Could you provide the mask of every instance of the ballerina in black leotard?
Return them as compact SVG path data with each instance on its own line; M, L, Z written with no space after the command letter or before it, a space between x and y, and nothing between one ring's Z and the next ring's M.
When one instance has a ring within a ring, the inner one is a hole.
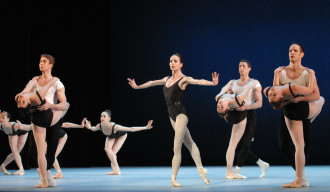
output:
M153 86L160 85L164 85L163 91L165 99L168 109L170 120L175 132L174 145L174 155L172 161L172 170L171 185L174 187L181 187L182 185L176 181L176 177L180 166L181 160L181 148L183 142L190 152L193 159L198 169L198 172L202 180L207 184L209 184L209 181L206 176L207 170L203 168L198 147L193 140L187 127L188 120L187 113L185 109L182 104L182 97L187 85L191 84L209 86L216 86L218 83L218 75L215 71L212 75L212 81L208 81L203 79L199 80L184 75L181 70L183 63L180 54L176 53L170 57L170 68L172 71L172 76L168 76L163 78L159 80L149 81L141 85L137 85L133 79L128 78L129 83L132 88L136 89L140 89L147 88Z

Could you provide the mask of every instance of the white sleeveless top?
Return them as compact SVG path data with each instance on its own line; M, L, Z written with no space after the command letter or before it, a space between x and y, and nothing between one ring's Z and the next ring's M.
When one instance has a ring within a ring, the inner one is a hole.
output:
M237 85L237 80L234 81L232 88L233 93L237 94L237 95L241 93L250 86L253 82L253 81L251 78L250 80L246 85L242 86ZM261 86L259 82L258 84L256 84L254 88L249 91L249 92L244 99L245 105L250 105L254 103L255 101L255 99L252 93L255 88L256 90L256 88Z
M51 104L57 104L57 100L58 100L57 96L56 91L64 87L63 83L59 81L56 81L53 86L49 88L47 93L45 97L46 100ZM41 87L37 82L36 84L33 88L33 90L39 90L43 88L44 87Z
M293 83L297 84L301 86L308 86L309 81L310 77L309 73L305 68L304 70L298 78L294 79L290 79L287 75L286 71L285 69L281 71L279 78L281 84Z

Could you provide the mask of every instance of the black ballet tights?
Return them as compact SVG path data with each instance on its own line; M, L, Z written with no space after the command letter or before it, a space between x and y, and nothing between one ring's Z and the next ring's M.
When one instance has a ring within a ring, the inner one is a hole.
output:
M280 126L278 130L278 137L279 145L281 150L287 158L290 164L295 171L295 150L294 145L289 132L286 124L285 121L284 115L282 114L280 122ZM306 161L305 166L307 163L310 151L311 135L311 123L309 119L305 119L304 121L303 119L303 132L304 136L305 148L304 147Z

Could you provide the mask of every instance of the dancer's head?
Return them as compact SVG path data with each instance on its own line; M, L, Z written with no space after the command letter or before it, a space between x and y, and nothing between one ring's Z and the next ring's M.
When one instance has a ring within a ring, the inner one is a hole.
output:
M301 60L304 55L304 49L302 45L296 42L293 42L290 47L289 50L289 60L292 62L296 62L301 61Z
M271 87L267 87L264 89L264 93L266 97L267 97L269 102L272 106L276 108L280 106L282 104L283 100L283 93L281 88L277 86L273 86Z
M229 111L229 107L228 102L222 101L224 100L219 100L217 106L217 111L220 117L226 117L228 115Z
M106 110L101 113L101 118L100 116L101 123L108 122L112 121L111 120L111 111L110 110Z
M0 116L0 122L3 123L9 122L11 117L11 114L7 112L2 112Z
M172 71L181 70L181 69L183 65L183 61L181 55L178 53L173 54L170 58L170 63L169 61L170 68Z
M44 71L50 70L50 72L53 68L55 63L55 59L52 55L46 54L42 54L40 57L39 68L41 72L46 72Z
M239 72L241 76L248 76L250 71L251 71L251 65L249 61L244 59L242 59L241 61L240 59L239 66Z
M17 107L20 108L29 108L31 103L30 101L30 97L25 94L21 93L20 95L19 93L15 99L17 103Z

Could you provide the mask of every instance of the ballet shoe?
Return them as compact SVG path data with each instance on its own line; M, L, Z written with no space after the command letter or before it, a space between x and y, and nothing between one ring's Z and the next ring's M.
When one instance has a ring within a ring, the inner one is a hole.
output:
M308 178L303 177L302 180L302 187L309 187L309 183L307 179Z
M232 174L226 175L226 179L247 179L247 177L243 176L243 175L231 173Z
M62 172L58 172L52 176L54 177L52 178L57 179L63 179L64 176L63 176Z
M24 170L18 170L18 171L11 173L14 175L24 175L25 174Z
M291 183L285 184L282 185L283 188L301 188L302 186L302 184L298 184L296 180L295 181Z
M6 175L10 175L10 173L6 170L5 166L1 166L1 171Z
M50 171L48 169L47 173L47 177L48 187L56 187L57 185L53 177L52 176Z
M238 173L234 175L238 176L237 177L237 179L247 179L247 177L239 174Z
M40 181L41 182L34 187L38 188L48 188L47 178L45 177L41 177Z
M260 166L262 174L258 177L262 178L266 176L266 173L269 167L269 164L268 163L264 163L264 164Z
M200 177L205 184L209 185L210 183L208 178L207 177L208 170L202 167L200 168L198 168L198 172Z
M107 175L121 175L121 172L119 171L120 172L116 171L110 171L112 172L108 172Z
M182 187L182 184L181 184L174 180L174 182L172 179L171 184L171 186L174 187Z

